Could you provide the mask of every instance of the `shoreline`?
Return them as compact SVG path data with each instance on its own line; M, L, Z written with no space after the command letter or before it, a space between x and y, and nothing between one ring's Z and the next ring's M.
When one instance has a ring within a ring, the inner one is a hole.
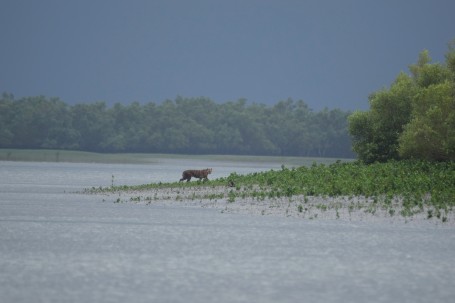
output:
M239 189L223 186L180 187L139 190L121 190L113 192L95 193L92 194L103 196L103 202L122 203L131 203L149 205L155 205L212 208L228 214L244 214L256 216L275 216L293 218L305 220L338 220L342 221L395 224L425 225L449 227L455 226L455 213L451 211L437 210L426 205L422 208L405 209L399 199L395 198L391 204L386 205L371 198L361 197L351 197L341 196L337 197L307 196L298 195L289 197L270 198L264 197L238 196Z
M0 148L0 161L19 162L41 162L96 163L119 164L151 164L161 162L163 159L182 160L194 159L192 160L214 161L222 163L232 161L236 162L273 163L277 163L292 167L307 166L317 163L331 164L337 161L348 162L354 161L356 159L346 158L318 157L290 156L284 156L272 155L266 156L210 154L199 155L191 154L153 153L109 153L74 150L42 149L26 149Z

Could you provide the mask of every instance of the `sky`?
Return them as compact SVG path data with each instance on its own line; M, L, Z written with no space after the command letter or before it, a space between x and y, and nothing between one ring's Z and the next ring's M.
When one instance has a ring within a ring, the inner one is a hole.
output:
M427 48L434 62L443 63L448 43L455 38L455 1L451 0L175 0L0 0L0 93L7 92L18 98L33 96L57 97L70 104L104 101L108 104L139 102L160 102L178 97L206 97L220 103L244 98L250 103L274 104L285 99L303 100L313 109L368 110L368 96L373 92L389 86L401 71L408 72L408 66L416 62L420 52Z

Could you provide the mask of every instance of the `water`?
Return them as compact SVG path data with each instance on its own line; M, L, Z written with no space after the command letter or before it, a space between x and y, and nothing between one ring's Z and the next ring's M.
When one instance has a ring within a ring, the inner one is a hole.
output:
M138 184L163 181L174 181L179 178L184 164L194 167L214 167L213 177L227 176L232 171L243 173L280 167L278 163L184 162L168 159L151 165L126 165L0 162L0 286L1 302L367 302L451 302L455 294L455 274L454 263L455 235L453 227L356 223L342 221L304 220L288 218L225 214L213 209L182 207L163 204L148 205L102 202L101 197L74 193L86 187L111 185L113 174L115 184Z

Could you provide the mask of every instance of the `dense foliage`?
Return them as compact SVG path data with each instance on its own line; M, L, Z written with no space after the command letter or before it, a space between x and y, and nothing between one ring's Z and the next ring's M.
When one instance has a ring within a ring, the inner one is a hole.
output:
M12 95L4 94L0 100L0 148L66 149L102 152L128 152L210 154L245 154L268 155L353 157L350 138L347 129L347 111L325 109L319 112L314 112L302 101L295 102L291 100L282 101L271 107L259 104L247 104L245 100L220 104L206 98L178 98L158 104L151 102L143 105L136 102L128 105L116 104L110 108L103 103L69 105L56 98L34 97L15 99Z
M349 118L349 130L353 138L353 149L358 155L359 159L367 163L371 163L376 161L383 162L393 159L418 159L434 161L440 161L455 160L455 40L449 47L445 64L432 63L428 51L424 51L420 54L418 63L410 66L411 76L401 72L390 88L373 93L369 98L370 110L365 112L358 111L353 113Z

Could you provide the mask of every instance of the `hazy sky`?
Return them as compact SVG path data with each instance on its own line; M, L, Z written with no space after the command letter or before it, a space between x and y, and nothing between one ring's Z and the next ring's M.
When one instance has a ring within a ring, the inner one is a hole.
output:
M408 71L408 65L416 62L419 53L426 48L435 62L443 62L448 42L455 38L455 1L451 0L227 0L129 0L121 1L105 0L0 0L0 91L14 94L16 98L41 95L60 98L67 103L104 101L110 104L117 102L159 102L177 97L208 97L217 102L234 101L243 97L252 102L272 104L290 97L296 100L302 99L313 108L368 109L368 94L391 84L400 71Z

